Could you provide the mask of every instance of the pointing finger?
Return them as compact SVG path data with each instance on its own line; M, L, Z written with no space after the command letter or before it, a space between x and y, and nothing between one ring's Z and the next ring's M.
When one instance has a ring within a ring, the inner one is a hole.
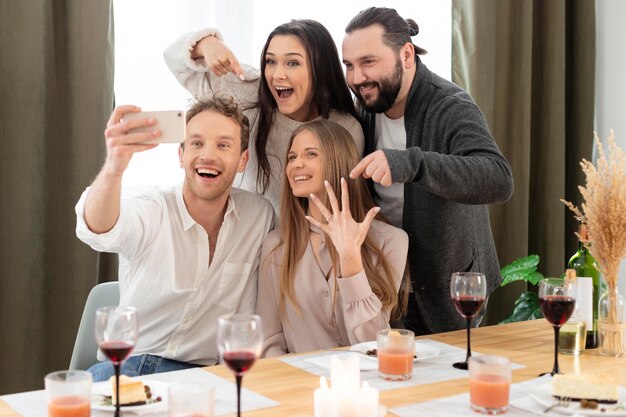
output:
M363 174L366 169L374 159L374 158L373 154L370 154L366 156L354 167L350 173L350 178L355 179L361 175ZM369 177L364 177L367 178Z

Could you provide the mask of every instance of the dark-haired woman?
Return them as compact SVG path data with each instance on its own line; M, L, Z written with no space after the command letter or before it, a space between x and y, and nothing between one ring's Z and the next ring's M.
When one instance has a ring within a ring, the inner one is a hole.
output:
M220 33L214 29L207 29L181 37L164 52L166 63L182 85L196 97L207 96L217 92L231 94L240 102L251 122L251 133L250 160L244 174L235 180L235 186L263 195L273 204L275 211L279 213L279 195L284 169L284 159L292 132L305 122L320 118L332 120L346 128L354 139L359 155L363 150L363 132L357 120L353 102L343 75L338 53L330 33L321 23L311 20L294 20L277 27L270 33L261 54L260 71L247 65L240 65L236 57L223 42Z

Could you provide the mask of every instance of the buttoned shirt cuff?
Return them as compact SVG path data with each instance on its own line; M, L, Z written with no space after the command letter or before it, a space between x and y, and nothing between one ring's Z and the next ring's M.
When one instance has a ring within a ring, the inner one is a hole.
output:
M203 59L199 60L195 60L191 57L191 53L197 43L201 40L206 37L212 36L222 41L225 40L221 34L217 29L213 28L206 28L190 35L185 42L185 53L183 58L186 65L190 68L196 71L201 72L207 72L211 69L205 65Z
M366 275L363 270L353 276L336 279L341 293L341 297L344 303L351 303L363 300L369 297L373 294Z

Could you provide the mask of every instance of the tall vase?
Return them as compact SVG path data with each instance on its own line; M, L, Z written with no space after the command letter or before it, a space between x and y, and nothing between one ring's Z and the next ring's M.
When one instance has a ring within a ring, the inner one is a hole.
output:
M624 299L616 287L607 290L599 299L598 315L599 348L602 355L617 357L623 355L626 349L626 308Z

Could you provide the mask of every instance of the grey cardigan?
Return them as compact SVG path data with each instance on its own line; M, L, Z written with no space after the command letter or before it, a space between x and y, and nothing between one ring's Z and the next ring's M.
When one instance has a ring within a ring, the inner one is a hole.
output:
M408 263L417 310L417 317L410 317L419 334L435 333L463 328L466 323L457 312L451 300L449 287L451 274L458 271L482 271L487 277L488 294L501 283L500 268L490 227L487 204L507 201L513 193L513 180L510 166L499 150L489 130L484 116L469 94L456 85L431 72L416 55L417 69L409 94L405 111L406 150L384 150L391 169L393 182L404 182L403 228L409 236L409 256ZM375 114L362 112L362 122L365 135L365 154L375 151Z

